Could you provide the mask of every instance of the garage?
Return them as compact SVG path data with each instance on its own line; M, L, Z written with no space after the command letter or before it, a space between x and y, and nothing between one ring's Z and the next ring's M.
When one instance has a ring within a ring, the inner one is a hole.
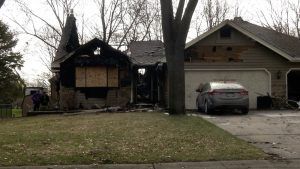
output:
M288 88L287 86L288 99L296 101L299 101L300 99L300 71L299 69L297 70L292 70L288 72L287 77L287 84Z
M257 97L260 94L264 94L271 93L271 75L267 70L263 69L254 69L248 70L244 69L238 70L233 70L223 69L217 70L195 69L185 69L185 101L186 109L196 109L196 103L197 92L195 91L198 87L200 83L204 83L212 81L235 81L240 83L248 89L249 93L249 103L250 109L257 109Z

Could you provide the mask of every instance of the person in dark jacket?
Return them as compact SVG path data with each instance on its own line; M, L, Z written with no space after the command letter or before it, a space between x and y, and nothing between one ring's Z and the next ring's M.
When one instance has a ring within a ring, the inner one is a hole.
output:
M47 108L49 101L49 97L46 92L42 92L44 93L41 95L41 102L42 106L46 106Z

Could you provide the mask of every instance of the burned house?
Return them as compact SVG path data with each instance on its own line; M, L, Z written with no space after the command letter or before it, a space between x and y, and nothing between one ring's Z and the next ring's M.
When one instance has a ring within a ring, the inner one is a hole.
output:
M133 103L139 103L139 102L156 104L157 103L161 105L161 106L165 106L167 101L167 75L166 60L164 52L164 46L163 42L159 41L137 41L135 42L131 42L128 49L127 54L130 58L132 71L132 88L131 90L132 94L131 98Z
M122 106L127 104L130 100L130 62L127 56L121 52L113 48L106 43L96 38L83 45L79 45L75 18L72 14L68 16L59 47L57 51L56 56L51 66L53 74L55 72L55 76L51 81L52 99L56 99L58 105L60 109L71 109L86 108L84 109L99 108L105 106Z

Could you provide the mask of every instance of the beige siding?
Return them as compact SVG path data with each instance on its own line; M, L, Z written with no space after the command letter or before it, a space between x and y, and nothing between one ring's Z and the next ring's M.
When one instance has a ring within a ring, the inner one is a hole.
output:
M300 68L300 63L292 63L287 60L281 56L258 43L243 35L235 31L231 41L226 43L220 43L218 40L218 34L216 33L208 37L186 50L186 58L193 58L191 59L186 59L185 69L227 69L260 68L264 68L268 70L271 74L272 95L283 97L287 96L286 95L286 74L290 68ZM238 48L243 48L247 47L246 49L240 52L236 53L242 61L240 62L222 62L218 61L212 62L202 61L198 59L204 54L201 52L201 48L210 48L214 46L221 46L219 45L226 47L231 46L233 49ZM276 75L278 71L282 71L282 75L280 79L277 79Z

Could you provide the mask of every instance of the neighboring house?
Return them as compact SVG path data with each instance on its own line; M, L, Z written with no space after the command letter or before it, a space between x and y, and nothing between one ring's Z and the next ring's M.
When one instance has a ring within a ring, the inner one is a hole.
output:
M195 102L197 93L195 91L199 84L211 81L220 81L222 80L237 81L243 84L249 90L250 102L250 108L255 110L257 103L257 96L271 94L271 95L300 101L300 39L282 34L274 31L242 20L243 19L238 17L233 20L227 20L212 29L186 44L185 59L186 99L186 109L196 109Z
M63 31L62 38L55 58L51 66L52 70L56 75L51 80L51 85L52 95L57 98L57 103L60 109L71 109L86 108L84 109L99 108L105 106L123 106L130 102L130 63L127 55L113 48L104 42L96 38L83 45L79 45L77 30L75 21L75 17L72 14L67 17L66 25Z
M167 101L166 85L167 87L166 60L164 50L164 46L163 42L159 41L137 41L135 42L131 42L128 48L127 55L129 56L131 63L133 77L132 82L132 102L135 103L143 102L150 103L157 103L164 107Z

